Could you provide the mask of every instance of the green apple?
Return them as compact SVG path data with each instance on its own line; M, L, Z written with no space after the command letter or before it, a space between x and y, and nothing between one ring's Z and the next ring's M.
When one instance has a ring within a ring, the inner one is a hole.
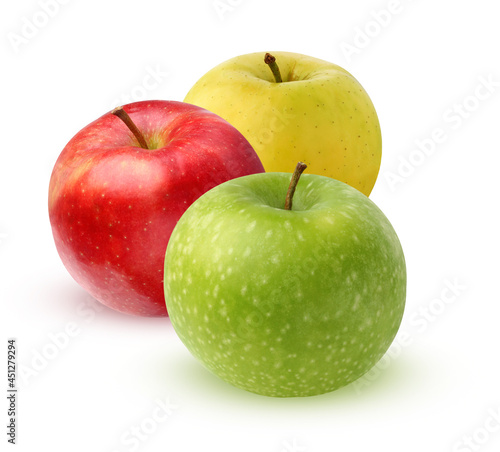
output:
M380 168L382 147L380 126L376 111L367 93L356 79L348 72L337 65L315 58L291 52L275 52L271 55L260 52L235 57L213 68L198 80L183 100L210 110L227 120L241 132L254 148L267 172L288 172L300 160L309 166L308 172L341 180L369 196L374 185Z
M280 397L309 396L333 391L357 379L374 366L387 350L397 333L403 314L406 292L406 266L400 241L387 218L370 199L345 183L324 176L304 174L297 185L297 170L291 182L289 173L265 173L241 177L221 184L203 195L188 208L175 227L168 245L165 260L164 286L168 310L173 327L190 352L210 370L224 380L240 388L263 395Z

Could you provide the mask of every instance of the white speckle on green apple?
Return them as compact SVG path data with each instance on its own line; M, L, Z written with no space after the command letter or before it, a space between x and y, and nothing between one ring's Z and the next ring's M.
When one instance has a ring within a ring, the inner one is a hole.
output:
M306 174L297 182L291 210L283 208L290 182L289 173L266 173L242 177L222 184L201 196L184 214L173 231L166 253L164 283L167 306L174 329L191 353L216 375L237 387L263 395L279 397L309 396L333 391L355 380L371 369L387 350L395 337L403 315L406 293L406 269L403 252L396 233L383 213L366 196L344 183L322 176Z

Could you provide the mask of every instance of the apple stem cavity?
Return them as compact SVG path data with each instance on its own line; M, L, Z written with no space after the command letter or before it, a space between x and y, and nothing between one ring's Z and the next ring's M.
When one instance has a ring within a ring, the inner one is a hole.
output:
M270 68L274 76L276 83L281 83L282 79L280 71L278 66L276 62L276 58L272 55L270 53L266 53L265 56L264 61Z
M292 203L295 190L301 175L306 168L308 168L306 164L302 162L298 162L298 163L292 176L287 193L285 203L284 210L292 210Z
M149 149L146 141L143 135L127 113L125 111L122 106L118 106L120 107L115 108L111 113L121 119L137 139L140 145L144 149Z

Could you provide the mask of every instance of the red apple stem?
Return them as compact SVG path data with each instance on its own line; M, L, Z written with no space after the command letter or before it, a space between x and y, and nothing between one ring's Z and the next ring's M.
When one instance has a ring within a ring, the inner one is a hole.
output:
M118 106L120 107L115 108L111 113L121 119L137 139L140 145L144 149L149 149L146 141L143 135L127 113L125 111L122 106Z
M285 203L285 207L284 205L285 210L292 210L292 203L295 190L301 175L306 168L308 168L306 164L302 162L298 162L298 163L292 176L290 184L287 193Z
M265 56L264 61L270 68L274 76L276 83L281 83L282 79L280 71L278 66L276 62L276 58L272 55L270 53L266 53Z

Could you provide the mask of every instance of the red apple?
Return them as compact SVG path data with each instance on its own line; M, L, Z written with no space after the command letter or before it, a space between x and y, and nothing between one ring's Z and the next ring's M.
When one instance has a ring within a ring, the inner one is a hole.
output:
M64 265L76 281L94 297L105 305L125 313L146 316L167 316L163 289L163 278L165 251L171 232L184 211L202 194L222 182L245 175L265 171L258 156L243 135L222 118L204 109L186 103L171 101L145 101L130 104L104 115L87 126L74 136L61 153L52 172L49 189L49 215L56 247Z

